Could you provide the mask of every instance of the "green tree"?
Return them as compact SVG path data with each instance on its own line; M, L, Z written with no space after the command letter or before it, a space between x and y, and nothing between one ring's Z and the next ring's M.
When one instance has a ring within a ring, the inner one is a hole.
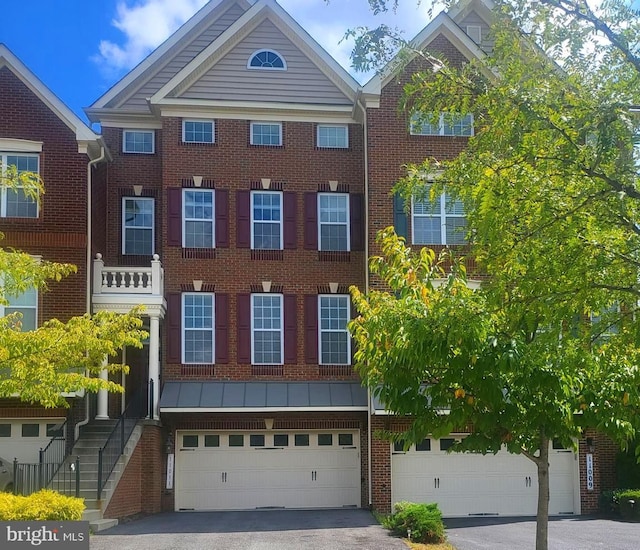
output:
M98 377L105 357L115 357L124 346L141 347L146 334L141 328L140 309L134 309L130 314L122 315L101 311L92 317L88 314L71 318L66 323L53 318L32 331L22 331L22 314L15 312L0 318L0 398L16 397L23 401L49 407L70 406L63 394L85 390L93 392L103 389L113 392L122 392L122 386ZM14 299L30 289L47 290L50 284L76 272L75 266L39 260L25 253L11 249L0 248L0 303L6 306ZM42 182L36 174L25 172L20 173L10 166L0 177L1 184L10 188L21 188L28 197L37 201L44 192ZM108 363L108 372L128 371L128 366L118 363Z
M607 3L595 14L585 3L553 0L538 2L499 2L492 32L496 44L487 57L457 69L420 52L405 53L404 59L420 57L426 70L413 74L400 107L429 119L431 113L473 113L476 131L466 151L454 160L425 159L422 164L408 167L407 176L395 189L404 196L436 197L443 188L466 204L471 252L489 278L479 291L466 288L462 259L435 258L432 252L411 253L389 229L380 236L383 257L371 259L371 270L385 282L389 291L352 292L361 316L350 326L358 346L355 358L363 378L393 412L412 415L412 426L402 437L415 442L431 432L437 437L471 423L475 431L453 449L496 452L502 445L533 460L538 469L539 489L536 548L547 549L549 441L556 439L569 446L589 426L604 432L624 446L637 432L640 401L638 359L640 245L638 167L633 145L638 126L632 107L640 104L640 73L637 53L640 42L640 16L622 1ZM378 56L366 54L371 44L387 39L384 32L360 34L354 59L364 66ZM375 1L377 8L390 3Z

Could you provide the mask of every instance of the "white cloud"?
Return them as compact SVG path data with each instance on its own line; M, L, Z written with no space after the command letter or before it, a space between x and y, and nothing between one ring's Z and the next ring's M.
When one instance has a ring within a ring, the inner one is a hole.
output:
M208 0L143 0L134 4L129 0L118 1L116 10L117 14L111 24L124 34L124 42L116 43L106 40L102 40L99 45L99 53L93 59L104 68L106 72L117 73L130 69L137 64L204 5Z

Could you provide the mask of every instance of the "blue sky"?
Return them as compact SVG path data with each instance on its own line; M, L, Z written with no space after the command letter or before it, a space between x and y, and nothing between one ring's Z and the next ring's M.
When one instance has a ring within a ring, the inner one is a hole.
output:
M4 20L0 28L0 42L5 44L59 97L85 121L82 108L90 105L173 31L205 4L205 0L2 0L3 13L13 15ZM427 2L420 3L416 0L404 0L397 14L389 13L375 17L369 11L367 0L330 0L328 5L322 0L279 0L280 4L330 53L348 70L350 43L338 44L348 28L364 25L373 26L383 22L390 26L404 29L407 38L412 37L428 23Z

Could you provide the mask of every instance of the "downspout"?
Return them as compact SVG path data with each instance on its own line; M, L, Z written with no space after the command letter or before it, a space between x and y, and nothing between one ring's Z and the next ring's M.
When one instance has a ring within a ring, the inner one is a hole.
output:
M363 127L364 139L363 144L364 166L364 193L365 199L364 203L365 235L364 249L365 263L365 294L369 292L370 277L368 268L369 248L369 181L368 158L368 130L366 104L362 104L362 88L359 88L356 100L362 111L363 115ZM372 401L370 388L367 385L367 405L368 409L367 430L368 474L368 503L370 510L372 507L372 425L371 420L372 412L371 407Z
M99 157L88 162L87 169L87 240L86 263L86 274L87 280L86 285L85 308L87 314L91 315L91 283L92 279L91 275L92 261L92 168L106 158L105 146L101 146L101 152ZM85 415L84 419L77 423L74 429L74 441L78 441L80 428L88 423L90 414L89 405L89 399L85 391Z

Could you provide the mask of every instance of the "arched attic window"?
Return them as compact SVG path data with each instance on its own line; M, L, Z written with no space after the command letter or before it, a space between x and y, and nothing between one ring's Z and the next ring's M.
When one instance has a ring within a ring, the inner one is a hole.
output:
M247 64L247 68L252 69L281 70L287 70L287 65L283 56L274 50L266 49L262 49L255 52L250 56Z

